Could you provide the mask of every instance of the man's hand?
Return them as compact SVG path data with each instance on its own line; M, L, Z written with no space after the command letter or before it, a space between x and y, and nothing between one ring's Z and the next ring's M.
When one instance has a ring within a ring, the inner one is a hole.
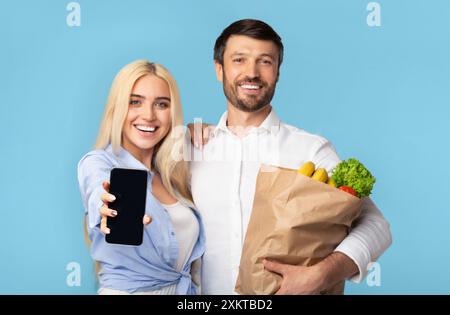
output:
M264 267L268 270L276 273L282 276L282 281L281 286L275 295L306 295L319 294L325 287L325 279L324 275L320 273L316 266L307 267L284 264L273 261L264 260L263 263Z
M275 293L278 295L285 294L283 295L317 294L354 275L358 272L358 267L349 257L342 253L338 252L334 252L317 264L309 267L284 264L272 261L264 260L263 264L266 269L281 275L283 277L280 289Z
M194 145L197 148L202 149L204 145L208 144L209 138L210 138L215 127L215 126L210 124L204 123L189 123L187 126L189 130L191 137L191 141Z

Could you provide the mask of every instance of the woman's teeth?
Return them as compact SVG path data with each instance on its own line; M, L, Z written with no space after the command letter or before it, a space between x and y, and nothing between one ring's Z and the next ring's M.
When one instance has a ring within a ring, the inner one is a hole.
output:
M144 126L140 125L136 125L135 127L139 130L145 132L153 132L158 128L156 127Z

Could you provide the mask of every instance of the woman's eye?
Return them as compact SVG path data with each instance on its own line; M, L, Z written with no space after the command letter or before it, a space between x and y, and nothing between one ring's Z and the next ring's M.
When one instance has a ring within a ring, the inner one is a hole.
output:
M169 106L169 104L164 102L160 102L155 104L156 106L157 107L163 109L168 108Z
M140 101L138 100L130 100L130 103L128 104L133 105L140 105Z

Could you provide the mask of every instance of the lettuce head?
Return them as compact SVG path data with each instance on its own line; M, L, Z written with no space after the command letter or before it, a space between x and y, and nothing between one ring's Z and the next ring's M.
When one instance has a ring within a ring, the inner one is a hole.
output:
M362 198L370 195L374 184L376 179L364 165L356 159L350 157L348 160L340 162L333 171L332 178L336 183L337 187L344 186L348 186L354 189L357 193L358 197Z

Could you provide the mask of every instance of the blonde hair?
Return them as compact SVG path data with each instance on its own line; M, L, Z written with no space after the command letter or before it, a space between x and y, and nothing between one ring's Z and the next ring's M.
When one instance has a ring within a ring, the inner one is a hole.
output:
M163 184L172 196L186 204L192 205L192 197L190 189L188 185L188 169L187 162L183 160L183 153L179 146L179 135L175 134L174 129L178 127L183 127L183 117L180 98L178 88L176 82L168 70L161 65L150 62L146 60L137 60L123 67L116 76L112 84L99 132L95 146L96 149L104 149L111 143L114 152L117 153L122 143L122 130L128 111L130 95L134 85L137 80L146 75L154 75L165 81L168 85L170 92L171 129L166 136L154 149L154 164L156 171L160 174Z

